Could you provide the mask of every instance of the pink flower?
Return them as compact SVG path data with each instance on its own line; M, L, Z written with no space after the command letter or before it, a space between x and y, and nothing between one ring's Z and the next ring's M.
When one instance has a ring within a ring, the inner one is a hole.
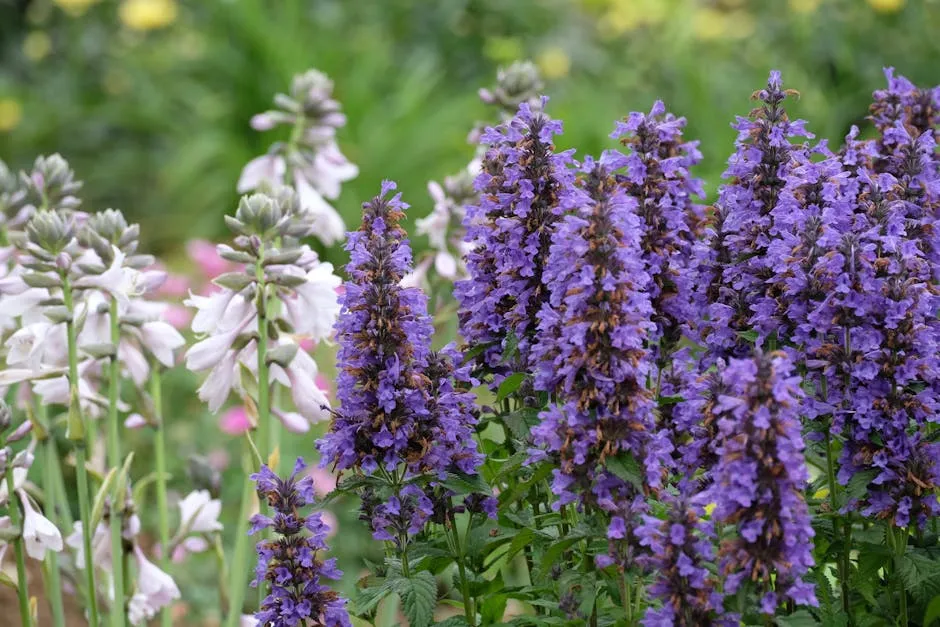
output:
M338 519L332 511L326 510L321 511L323 521L328 527L326 534L327 539L335 536L338 530Z
M188 255L198 266L206 278L212 279L235 268L235 264L223 259L219 256L215 245L205 240L190 240L186 245Z
M166 297L179 298L186 296L191 286L188 278L182 275L174 274L168 274L163 284L158 290L158 294Z
M243 406L231 408L220 417L220 426L223 432L232 435L240 435L248 431L252 425L246 410Z
M190 311L185 307L178 305L171 304L165 308L162 315L163 319L177 329L184 329L188 327L192 318Z
M332 492L336 488L337 482L337 478L334 474L327 470L318 466L311 466L308 472L313 480L315 492L321 498Z

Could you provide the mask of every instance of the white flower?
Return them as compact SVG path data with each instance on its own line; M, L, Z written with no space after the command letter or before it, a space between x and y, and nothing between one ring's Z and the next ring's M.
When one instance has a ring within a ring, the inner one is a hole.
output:
M110 266L102 273L98 275L85 275L74 282L76 287L95 288L107 293L124 305L128 303L130 297L139 296L145 292L147 286L150 281L135 269L124 266L126 255L117 246L112 246L113 258Z
M196 372L208 369L220 362L231 349L234 342L238 336L254 318L254 315L249 315L239 324L227 331L212 335L190 347L186 354L186 365L189 370Z
M318 191L325 197L329 199L335 199L339 196L342 182L348 181L358 176L359 171L357 166L349 161L342 153L334 140L320 147L313 160L303 171L304 178Z
M8 352L6 359L8 366L22 366L29 369L38 370L43 362L46 345L45 339L52 329L53 325L47 322L38 322L21 328L11 335L7 341Z
M251 160L244 166L237 184L237 192L242 194L256 188L263 182L268 182L274 184L280 184L286 171L286 163L282 157L272 154L266 154Z
M190 293L190 298L185 300L183 304L198 309L192 321L192 330L196 333L208 333L214 331L219 325L235 293L230 290L224 289L206 296L197 295Z
M139 546L134 546L134 553L137 564L137 583L135 592L128 605L128 618L132 625L139 625L154 617L161 609L169 605L176 599L180 598L180 592L172 577L160 569L145 557Z
M209 533L222 530L223 526L218 519L221 512L221 501L217 499L212 499L208 490L198 490L190 493L179 503L181 527L187 529L189 533Z
M285 412L272 407L272 412L275 416L284 426L287 430L293 433L307 433L310 428L310 421L301 414L296 412Z
M259 627L259 622L254 616L242 614L240 620L239 627Z
M16 467L12 468L14 488L17 492L22 489L26 481L28 470L28 468L22 467ZM8 503L9 497L7 482L4 480L0 482L0 505L4 505Z
M67 372L67 368L48 368L37 370L26 368L11 368L0 371L0 387L5 387L26 381L41 379L52 380L50 377L55 377L63 373ZM40 384L36 383L33 387Z
M174 365L173 351L185 344L185 338L171 325L162 321L153 321L143 323L140 328L143 345L149 350L160 363L169 368Z
M435 269L440 276L450 279L454 279L457 274L457 262L454 256L446 250L440 250L435 256Z
M340 215L304 177L300 172L294 174L294 181L300 204L304 212L309 215L313 223L315 236L328 246L343 239L345 235L346 227Z
M238 366L235 360L235 350L230 350L225 355L222 360L211 369L209 375L198 389L198 398L207 403L211 412L217 412L228 398L235 383L235 376Z
M318 341L330 336L340 310L336 290L341 285L341 279L333 273L333 266L329 263L320 263L306 274L306 282L295 289L295 296L284 300L288 319L296 333Z
M110 537L109 530L104 524L99 523L92 538L93 565L104 568L110 568ZM83 525L81 521L74 521L73 526L73 532L65 538L65 544L74 550L75 558L75 564L78 569L85 569L85 561L83 539Z
M316 384L317 366L313 359L304 351L299 351L286 371L290 384L291 395L298 412L311 423L321 422L330 419L329 409L330 405L328 397Z
M60 532L53 523L34 508L25 492L21 490L17 493L23 506L24 515L23 526L23 538L27 554L34 559L43 561L47 549L57 552L63 551L63 542Z

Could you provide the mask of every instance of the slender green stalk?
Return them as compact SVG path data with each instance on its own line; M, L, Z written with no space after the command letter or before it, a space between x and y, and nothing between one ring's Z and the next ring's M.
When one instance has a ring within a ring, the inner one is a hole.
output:
M54 521L59 521L58 489L55 483L55 476L58 460L55 454L54 436L51 430L47 430L47 436L43 444L44 453L43 458L43 486L45 498L45 509ZM44 578L47 584L46 593L51 607L54 627L64 627L65 621L61 582L57 551L48 551L45 559ZM52 446L47 445L52 440ZM36 404L42 406L41 402Z
M120 320L117 300L112 298L110 306L110 339L114 352L110 358L109 369L109 393L108 416L107 449L109 465L114 468L120 468L122 464L120 442L120 428L118 416L118 405L120 393L120 365L118 357L118 348L120 340ZM119 501L124 495L114 495L109 520L111 544L111 559L114 599L110 613L110 623L115 627L122 627L125 623L125 605L123 545L123 526L122 505Z
M468 581L465 565L465 554L460 540L460 536L455 517L451 513L451 530L453 534L453 540L457 561L463 599L466 621L471 625L475 625L475 612L469 588L469 579Z
M269 463L271 452L271 437L272 433L270 403L270 388L267 358L268 326L266 287L263 276L263 269L259 260L257 272L259 294L258 311L258 346L257 350L258 366L258 434L257 443L258 449L264 463Z
M19 507L15 500L16 496L12 468L8 468L6 474L6 481L8 493L8 506L10 518L14 528L19 529L19 535L14 541L14 546L17 575L17 592L21 622L24 627L31 627L32 623L30 612L24 546L22 535L22 521Z
M229 601L229 612L225 622L226 627L238 627L242 611L242 606L244 601L247 576L249 570L248 557L249 539L248 530L253 490L252 484L246 477L243 483L243 488L241 496L241 503L236 531L235 548L230 566Z
M909 625L907 594L903 580L900 574L900 569L896 566L894 573L896 580L899 598L899 625ZM907 548L908 540L908 532L906 528L889 528L887 536L891 539L893 539L894 549L898 562L902 560Z
M170 556L169 521L167 500L167 476L166 459L165 428L162 410L162 394L160 366L155 360L151 368L150 391L153 404L153 418L155 425L154 448L157 477L156 482L159 534L161 545L163 549L161 557L161 567L165 572L169 572ZM162 609L160 622L163 627L172 627L172 618L169 605Z
M621 576L622 583L623 603L627 625L631 625L633 622L633 607L631 597L631 586L626 571Z
M86 426L82 413L78 390L78 362L76 330L74 320L70 319L66 322L69 365L70 403L69 412L69 433L75 449L77 483L80 512L82 523L83 548L86 561L85 575L88 592L88 602L89 622L91 627L98 627L99 619L92 547L91 511L88 475L86 466L87 458L85 430ZM74 304L70 281L67 275L63 273L63 302L68 312L74 315Z

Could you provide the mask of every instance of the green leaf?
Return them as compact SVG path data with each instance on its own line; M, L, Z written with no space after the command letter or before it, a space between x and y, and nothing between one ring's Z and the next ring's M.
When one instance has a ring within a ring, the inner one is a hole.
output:
M526 377L526 373L522 372L514 373L505 378L500 384L497 390L496 401L498 403L505 399L519 388Z
M756 342L759 336L757 330L747 330L745 331L741 331L737 333L738 337L748 342L752 343Z
M775 619L775 624L781 627L814 627L820 624L808 610L800 610L787 616L780 616Z
M465 627L469 624L464 616L460 615L452 616L442 621L435 623L435 627Z
M436 582L432 574L426 571L420 571L408 577L401 576L392 580L392 584L402 600L402 607L411 627L429 627L433 621L433 614L437 601L437 587Z
M877 474L875 470L870 470L857 473L850 479L846 487L846 496L851 499L859 499L865 496L868 490L868 486Z
M504 364L508 363L518 352L518 345L519 341L514 332L510 331L505 340L505 346L501 358L501 363Z
M500 416L503 422L515 438L524 441L528 441L531 427L538 424L538 416L539 410L534 408L526 408Z
M639 465L635 458L629 453L621 453L616 456L607 459L607 468L621 479L630 484L642 492L643 489L643 479L641 470Z
M917 551L909 550L902 556L895 558L895 565L903 583L906 591L910 592L916 599L923 602L940 593L940 563Z
M923 621L923 627L931 627L935 624L940 625L940 595L936 595L929 603L926 608Z
M451 490L458 495L464 495L476 493L483 494L491 494L491 489L482 478L480 475L469 475L462 473L449 472L443 482L443 486Z

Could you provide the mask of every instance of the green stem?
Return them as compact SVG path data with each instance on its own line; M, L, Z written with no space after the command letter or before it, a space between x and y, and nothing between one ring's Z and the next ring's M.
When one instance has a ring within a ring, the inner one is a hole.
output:
M161 567L165 572L169 572L170 562L169 518L167 500L167 479L165 429L162 408L162 394L160 366L155 360L151 369L150 392L153 405L153 419L155 424L154 447L157 477L156 482L159 534L161 545L163 549L161 557ZM164 627L172 627L172 619L170 606L165 606L161 613L160 624Z
M903 580L900 574L900 569L896 567L895 574L899 597L899 625L905 626L909 625L907 594ZM908 540L908 532L906 528L900 528L896 529L889 528L888 532L889 536L893 536L897 534L894 538L894 547L898 562L902 560L907 548Z
M109 390L107 448L109 466L119 469L122 464L120 442L120 429L118 413L118 406L120 394L120 363L118 357L118 348L120 341L120 324L118 302L112 298L110 305L110 339L113 351L109 365ZM114 599L110 610L110 623L115 627L122 627L125 623L124 556L122 532L123 528L122 504L123 495L114 495L109 518Z
M58 463L52 431L47 428L46 439L43 443L44 454L43 473L43 488L45 496L45 509L54 521L60 522L58 498L58 490L54 480ZM45 579L47 583L47 597L50 603L55 627L64 627L65 622L62 590L57 552L48 550L45 561ZM45 412L45 406L40 403L36 404Z
M83 541L83 547L86 564L85 571L88 594L88 604L89 622L91 627L98 627L99 619L92 547L91 511L89 485L86 464L87 459L85 430L86 426L82 413L78 389L79 383L76 329L73 318L66 321L69 368L70 399L69 408L69 434L75 449L77 485ZM68 312L74 316L74 304L70 281L67 275L63 273L63 302Z
M17 592L21 622L24 627L31 627L32 623L30 610L24 548L22 523L19 506L15 501L16 497L12 468L8 468L6 474L6 481L8 493L8 505L9 513L13 527L19 530L19 534L14 542L17 576Z
M258 367L258 432L257 445L264 464L269 463L271 452L270 448L272 428L271 424L270 399L270 388L267 358L268 328L266 288L262 263L264 252L262 248L257 266L256 275L258 282L259 297L258 308L258 345L257 349ZM273 471L277 472L276 467Z
M245 595L246 577L249 569L248 560L248 548L249 542L248 529L253 491L252 484L246 477L243 484L238 522L236 532L235 546L230 568L229 599L229 611L225 625L229 627L238 627L240 620Z
M460 536L454 516L451 514L451 526L457 559L459 575L461 580L461 590L463 598L466 620L471 625L475 625L475 612L471 598L469 588L469 581L467 577L465 566L465 555L460 540Z
M633 619L631 593L631 587L626 572L621 575L623 594L623 601L627 625L632 625Z

